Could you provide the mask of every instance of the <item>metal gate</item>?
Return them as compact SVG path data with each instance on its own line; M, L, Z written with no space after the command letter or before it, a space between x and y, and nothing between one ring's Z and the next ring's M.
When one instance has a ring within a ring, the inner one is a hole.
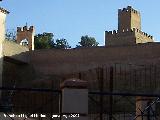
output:
M4 119L5 118L8 120L15 120L18 118L20 118L24 120L30 119L41 120L45 119L50 120L57 119L55 120L60 120L61 108L61 90L46 89L42 89L20 88L1 88L2 98L0 109L0 113L1 111L0 117Z

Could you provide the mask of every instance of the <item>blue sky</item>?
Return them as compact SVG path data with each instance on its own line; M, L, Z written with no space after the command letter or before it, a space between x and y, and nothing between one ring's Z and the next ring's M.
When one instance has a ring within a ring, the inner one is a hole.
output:
M129 5L133 6L133 7L141 12L142 26L142 31L146 32L149 34L154 36L155 40L160 40L160 9L159 4L160 6L160 0L154 0L154 2L145 0L3 0L0 4L4 8L10 11L10 13L7 17L6 25L7 29L16 29L17 26L24 26L27 21L28 26L31 25L35 26L36 30L36 34L46 32L50 32L54 33L55 37L53 38L64 38L68 40L69 44L73 47L77 44L80 39L82 35L88 35L96 38L100 45L104 45L104 31L109 30L113 30L117 29L118 19L117 13L119 8L127 7Z

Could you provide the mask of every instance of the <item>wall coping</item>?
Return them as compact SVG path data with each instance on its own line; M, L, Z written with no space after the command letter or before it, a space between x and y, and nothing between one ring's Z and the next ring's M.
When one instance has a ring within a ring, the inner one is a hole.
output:
M77 89L87 89L88 83L89 82L85 81L75 78L73 78L65 80L62 84L61 82L60 88L61 86L61 89L67 88L71 88L74 89L72 88Z

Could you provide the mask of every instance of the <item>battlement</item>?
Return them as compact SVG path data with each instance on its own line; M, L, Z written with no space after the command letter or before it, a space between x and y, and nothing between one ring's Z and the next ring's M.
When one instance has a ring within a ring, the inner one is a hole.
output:
M21 32L28 31L33 32L34 30L34 26L30 26L29 28L26 26L22 27L17 27L17 32Z
M119 14L120 13L124 12L122 13L126 12L130 12L138 15L139 16L140 16L140 12L139 12L131 7L132 6L127 6L127 8L119 9L118 10Z
M0 10L2 13L9 14L9 13L10 12L5 9L0 7Z
M153 36L146 33L138 29L134 28L133 27L133 32L135 32L139 33L144 36L148 38L153 39Z
M134 9L130 6L126 6L128 7L120 9L118 11L118 30L109 31L105 31L105 44L108 45L132 45L141 43L154 42L153 36L150 35L142 31L141 30L141 17L140 12Z
M145 37L147 37L151 39L153 39L153 36L150 35L138 29L134 28L132 29L124 29L121 31L117 30L109 31L105 31L105 34L109 36L110 35L114 36L115 35L122 35L127 34L125 35L135 34L136 32L139 33Z
M105 34L108 35L114 35L112 36L116 35L127 34L132 34L133 32L133 30L129 29L124 29L121 31L117 30L109 31L105 31Z
M26 46L28 46L29 50L34 50L34 38L35 30L34 26L30 26L29 28L26 26L22 27L17 27L17 40L16 40L18 44Z

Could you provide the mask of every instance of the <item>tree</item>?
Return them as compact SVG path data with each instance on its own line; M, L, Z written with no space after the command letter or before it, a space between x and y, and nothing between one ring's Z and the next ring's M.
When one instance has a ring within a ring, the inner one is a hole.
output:
M37 34L34 38L35 45L35 49L42 49L53 48L54 43L53 45L54 42L53 37L54 36L53 33L47 33L45 32L41 34Z
M62 38L63 39L57 39L55 43L54 44L54 48L61 49L67 49L72 47L68 44L68 43L66 39Z
M77 43L81 44L79 45L76 46L78 47L87 47L98 46L99 43L95 41L97 40L93 37L89 37L88 35L83 36L81 37L81 41Z
M70 47L66 39L62 38L63 39L56 39L56 41L55 43L53 37L54 37L53 33L47 33L45 32L41 34L38 34L34 37L35 41L34 39L35 45L35 49L49 49L49 48L64 49L71 48L71 45Z
M5 39L10 41L14 41L15 43L16 39L16 31L13 29L7 29L5 36Z

